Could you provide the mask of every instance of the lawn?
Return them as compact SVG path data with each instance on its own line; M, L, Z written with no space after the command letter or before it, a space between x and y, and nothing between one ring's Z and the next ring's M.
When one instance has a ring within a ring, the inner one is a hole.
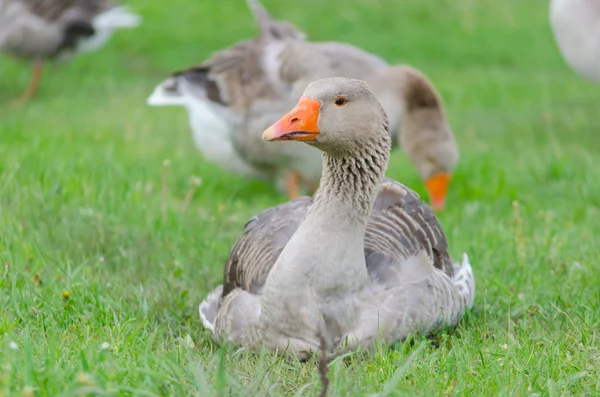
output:
M47 69L36 100L26 106L11 108L7 104L25 88L30 74L28 65L3 56L0 65L0 396L101 396L317 395L320 385L316 362L286 362L271 354L253 354L217 346L200 324L197 307L207 291L221 281L224 260L246 221L258 211L286 200L271 186L227 174L205 162L193 147L185 111L179 108L149 108L145 102L152 89L172 71L198 62L218 49L255 34L256 29L243 1L135 0L129 3L145 20L139 29L122 31L103 50ZM600 87L584 81L568 69L558 54L547 22L548 2L515 0L489 2L457 1L305 0L301 2L263 1L274 16L293 21L314 39L346 41L376 53L391 62L407 62L429 75L442 94L462 153L444 212L439 215L455 259L467 251L476 276L476 304L457 328L430 338L416 338L370 356L355 355L335 360L330 367L330 396L396 395L590 396L600 394ZM426 196L424 187L402 151L395 151L387 174ZM194 176L203 179L189 204L185 202Z

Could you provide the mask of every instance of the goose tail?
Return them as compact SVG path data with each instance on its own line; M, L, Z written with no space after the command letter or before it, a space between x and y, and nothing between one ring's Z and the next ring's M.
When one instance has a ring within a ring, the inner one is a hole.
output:
M124 6L117 6L100 13L93 18L92 25L94 31L93 35L78 40L77 45L76 53L83 53L95 51L104 45L111 37L115 31L124 28L133 28L141 25L141 17L134 13Z
M459 291L459 294L465 298L467 307L472 308L474 302L475 290L475 280L473 272L467 254L463 253L462 263L455 263L455 273L453 279L454 283Z
M125 6L117 6L99 14L94 18L93 23L94 28L98 30L104 30L106 29L115 30L123 28L131 28L138 27L141 23L141 17L138 15L132 12Z
M167 79L156 86L151 94L146 101L148 106L185 106L189 103L189 99L185 92L182 90L181 83L182 83L178 77L173 76Z
M199 305L199 312L201 321L204 327L209 330L214 334L215 326L215 322L222 293L223 289L223 285L219 285L209 293L205 300Z

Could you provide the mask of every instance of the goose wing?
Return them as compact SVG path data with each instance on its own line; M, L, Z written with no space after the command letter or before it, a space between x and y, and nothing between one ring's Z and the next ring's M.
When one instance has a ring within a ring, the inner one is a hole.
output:
M422 201L417 193L396 181L386 178L383 183L381 190L377 198L366 229L365 244L365 255L368 269L371 274L381 280L389 279L387 275L392 265L401 263L424 250L435 267L450 276L453 274L453 264L448 252L448 242L440 224L432 209Z
M402 262L421 251L425 251L436 267L451 276L453 271L453 265L448 253L448 242L436 217L429 206L420 199L418 194L400 183L386 178L379 193L367 225L365 240L365 256L369 272L376 277L385 278L391 264ZM233 247L225 264L223 296L238 288L254 293L260 293L268 275L279 255L304 218L306 211L312 202L312 197L300 197L286 203L270 208L253 217L246 225L243 233Z

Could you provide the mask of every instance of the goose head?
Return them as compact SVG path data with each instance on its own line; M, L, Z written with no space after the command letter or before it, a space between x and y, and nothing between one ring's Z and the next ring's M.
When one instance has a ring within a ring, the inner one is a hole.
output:
M411 113L405 117L399 139L403 148L425 184L433 210L440 211L444 209L450 182L459 157L458 147L453 134L440 108L422 108Z
M373 72L366 80L380 100L390 119L390 131L408 157L426 186L433 209L438 211L444 208L451 177L457 164L459 155L458 146L448 120L442 98L433 83L420 71L408 65L396 65Z
M285 115L263 133L262 138L267 141L279 141L292 140L304 142L319 149L332 157L350 157L369 150L376 144L384 145L386 152L390 151L391 139L387 127L387 116L384 110L365 82L360 80L345 78L324 78L313 82L308 85L294 109Z

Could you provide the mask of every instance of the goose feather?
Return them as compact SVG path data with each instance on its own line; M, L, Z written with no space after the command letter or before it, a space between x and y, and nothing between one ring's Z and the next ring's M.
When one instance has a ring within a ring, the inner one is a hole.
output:
M212 291L199 307L201 321L219 344L227 340L251 347L263 343L275 350L288 350L305 357L320 348L321 339L334 348L370 347L380 335L387 343L403 339L411 332L429 332L445 325L455 325L474 300L474 278L466 254L462 263L454 264L449 256L447 239L432 209L416 193L400 183L384 177L391 146L388 120L384 109L364 81L346 78L325 78L309 83L296 107L263 133L263 139L271 141L301 139L323 151L323 172L319 188L314 197L301 197L261 212L246 223L244 231L231 250L225 265L223 283Z
M96 50L109 40L115 31L122 28L131 28L139 25L141 18L126 7L118 5L109 0L0 0L0 51L16 57L36 62L34 73L29 87L19 101L29 100L35 93L41 76L43 62L49 60L66 60L78 54Z
M600 83L600 0L550 0L550 25L556 41L559 51L569 66L578 74L592 81Z
M284 187L282 180L291 173L299 175L303 190L311 193L318 183L321 171L320 155L316 149L293 142L281 148L276 144L267 144L259 139L259 133L275 121L277 116L296 102L302 92L310 82L321 78L339 76L364 79L371 84L390 117L391 130L395 141L401 141L424 181L440 173L452 173L458 159L458 149L445 115L443 103L433 84L420 72L407 66L391 66L382 59L350 44L334 42L310 42L305 39L305 34L289 23L271 19L257 0L247 0L260 26L260 35L218 51L201 64L176 73L157 86L147 102L155 106L174 105L187 107L194 139L198 148L208 160L227 170L249 177L257 177L275 182L279 187ZM216 142L207 135L216 135L229 138ZM220 128L216 129L214 118L221 118ZM423 98L435 98L435 101L423 102Z

